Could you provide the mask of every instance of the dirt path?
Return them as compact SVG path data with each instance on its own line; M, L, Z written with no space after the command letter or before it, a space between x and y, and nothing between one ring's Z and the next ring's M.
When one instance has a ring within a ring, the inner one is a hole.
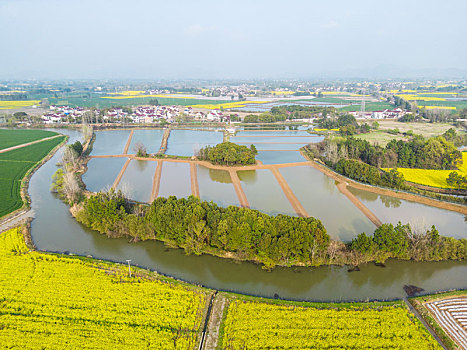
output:
M351 180L336 173L323 165L313 161L314 162L309 162L309 164L326 175L336 180L337 181L346 183L350 187L388 196L418 203L438 208L452 211L467 215L467 206L463 206L458 204L440 201L418 195L402 192L398 192L369 185L365 185Z
M117 189L116 188L121 180L121 179L127 168L131 160L131 158L128 158L114 182L112 186L113 189Z
M160 181L162 170L163 161L159 161L154 176L153 181L152 194L151 192L150 203L151 203L157 198L160 186Z
M448 350L448 349L444 344L439 337L433 330L431 327L420 314L417 309L413 306L407 298L408 297L404 297L403 300L406 304L409 309L418 319L423 325L430 333L444 350Z
M132 138L133 136L134 130L131 130L131 131L128 138L127 142L123 151L124 156L125 155L128 154L128 150L131 143Z
M345 195L364 215L378 227L379 227L383 224L382 223L376 215L370 210L354 195L347 189L347 184L342 182L341 182L337 184L337 187L341 193Z
M4 153L10 151L21 148L38 143L48 140L63 136L64 135L58 135L50 137L34 141L18 145L3 149L0 150L0 153Z
M203 349L208 350L215 350L218 348L218 344L219 332L224 310L228 303L226 298L220 294L216 294L213 299L211 313L207 328L205 341Z
M196 164L192 162L191 164L190 162L190 167L191 183L192 195L199 198L200 197L199 192L199 186L197 176L197 171Z
M241 183L237 173L235 170L231 170L229 169L230 176L236 192L238 198L241 206L246 208L250 208L249 203L241 185Z
M158 153L160 154L164 154L166 152L168 144L168 139L170 135L171 131L171 128L168 128L164 130L163 138L162 139L160 148Z
M26 209L22 211L13 216L8 218L0 223L0 232L2 232L19 225L27 219L30 218L34 218L34 212L31 208L30 210Z
M274 175L276 178L283 191L293 208L298 215L302 217L309 217L309 215L296 197L293 192L289 186L287 182L277 168L272 168L271 170Z

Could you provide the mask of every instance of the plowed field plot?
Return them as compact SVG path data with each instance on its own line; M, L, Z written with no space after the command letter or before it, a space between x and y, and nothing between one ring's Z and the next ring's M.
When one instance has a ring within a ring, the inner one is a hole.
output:
M438 323L451 338L459 345L461 349L467 349L467 297L457 297L425 303L425 307L427 308Z

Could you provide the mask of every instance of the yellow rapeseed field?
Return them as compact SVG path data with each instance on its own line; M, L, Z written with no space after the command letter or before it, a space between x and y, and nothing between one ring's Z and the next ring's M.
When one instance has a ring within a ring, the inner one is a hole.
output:
M123 92L109 93L111 95L115 95L132 96L141 95L145 93L145 91L121 91Z
M432 97L424 96L416 94L397 94L399 95L394 95L408 101L446 101L446 99L445 98L437 97Z
M26 107L27 107L40 104L40 100L30 100L26 101L0 101L0 109L12 109Z
M168 98L189 99L193 99L196 97L188 97L175 95L167 94L151 95L144 94L140 95L121 95L107 96L103 96L100 98L107 99L119 99L140 98L145 98L149 97L152 98L158 98L156 97L163 98Z
M419 106L420 108L433 109L445 109L454 110L457 108L453 106Z
M295 93L294 91L270 91L271 94L276 95L291 95Z
M269 103L273 101L237 101L235 102L226 103L218 104L201 104L191 105L190 107L209 109L219 109L222 107L223 109L227 109L238 108L244 107L250 104L260 104Z
M402 168L397 168L398 171L403 174L406 181L428 186L440 188L453 188L447 184L446 179L453 170L440 170L424 169ZM463 176L467 176L467 152L462 152L463 164L459 168L458 173ZM388 168L383 170L389 170Z
M145 277L144 272L129 279L126 266L105 263L97 261L30 251L26 246L21 232L16 228L0 234L0 320L0 348L10 349L195 349L206 298L201 290Z

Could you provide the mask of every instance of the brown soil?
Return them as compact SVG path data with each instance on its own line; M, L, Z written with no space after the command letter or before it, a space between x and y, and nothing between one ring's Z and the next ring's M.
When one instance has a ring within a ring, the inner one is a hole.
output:
M295 211L299 216L304 217L309 217L309 215L296 197L293 192L289 186L287 182L277 168L273 167L275 168L271 168L272 173L273 173L282 189L287 198Z
M192 162L190 163L190 167L191 183L192 195L199 198L200 197L199 192L199 186L197 177L197 173L196 164Z
M235 170L229 169L229 171L231 178L233 184L238 198L241 206L247 208L249 208L249 203L241 185L241 183L237 173Z
M131 131L128 138L127 142L123 151L124 156L125 155L128 154L128 150L131 142L134 131L135 130L131 130Z
M151 203L157 198L160 186L160 181L162 169L163 162L161 161L159 161L154 176L153 181L152 194L151 192L150 203Z
M64 135L57 135L55 136L49 137L34 141L18 145L3 149L0 150L0 153L2 153L25 147L30 145L42 142L48 140L53 139Z
M373 212L372 212L354 195L347 189L347 184L342 182L337 184L337 187L340 191L343 194L371 221L378 227L382 225L382 223Z
M113 189L117 189L116 188L121 180L121 179L129 164L131 160L131 158L128 158L121 170L114 182L112 186Z

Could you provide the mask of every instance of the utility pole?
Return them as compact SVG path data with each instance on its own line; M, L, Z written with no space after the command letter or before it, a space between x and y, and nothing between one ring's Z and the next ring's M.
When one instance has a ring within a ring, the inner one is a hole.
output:
M362 117L363 119L365 112L365 88L363 88L362 91L362 97L360 113L360 117Z
M129 274L130 279L131 277L131 271L130 262L133 260L127 260L129 259L126 260L128 264Z

